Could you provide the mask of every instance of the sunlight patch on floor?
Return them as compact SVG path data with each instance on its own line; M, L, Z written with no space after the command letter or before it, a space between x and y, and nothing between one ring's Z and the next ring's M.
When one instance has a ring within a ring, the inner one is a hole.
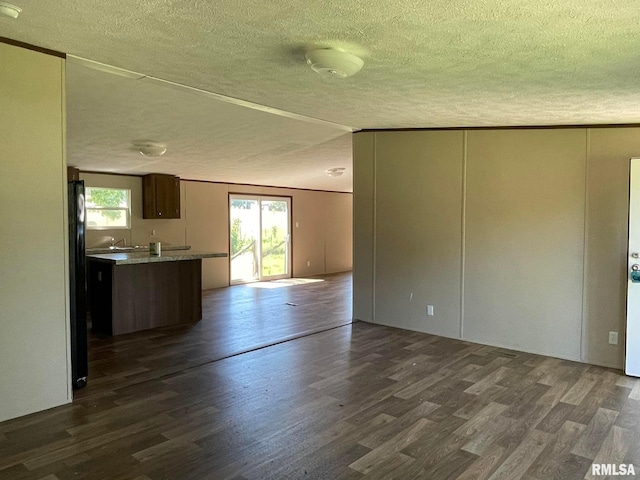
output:
M325 281L322 279L316 279L294 278L288 279L282 279L266 282L256 282L245 285L254 288L259 288L270 289L286 287L296 285L301 285L315 283Z

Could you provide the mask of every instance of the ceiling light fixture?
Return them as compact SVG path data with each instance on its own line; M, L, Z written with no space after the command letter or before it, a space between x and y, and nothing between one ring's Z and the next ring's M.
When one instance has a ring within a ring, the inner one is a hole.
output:
M167 146L161 143L153 141L134 141L133 144L134 146L140 153L145 156L155 157L164 155L167 150Z
M326 175L333 177L338 177L344 174L344 173L346 169L343 167L333 167L335 168L330 168L325 171Z
M4 2L0 2L0 14L14 19L18 18L22 10L21 8L9 3Z
M354 75L360 71L364 64L362 59L347 52L333 49L324 48L309 51L305 55L307 64L316 72L327 77L346 78Z

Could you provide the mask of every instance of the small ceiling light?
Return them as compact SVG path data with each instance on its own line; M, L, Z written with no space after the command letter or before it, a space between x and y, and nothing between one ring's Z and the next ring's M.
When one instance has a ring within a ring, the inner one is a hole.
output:
M346 169L343 167L333 167L335 168L330 168L325 171L326 175L333 177L338 177L344 174L344 173Z
M0 14L14 19L18 18L23 9L10 3L0 2Z
M133 144L134 146L140 153L145 156L155 157L164 155L167 150L167 146L161 143L153 141L134 141Z
M316 72L324 76L330 77L343 78L349 77L354 75L360 71L364 64L362 59L347 52L325 48L308 51L305 55L307 64Z

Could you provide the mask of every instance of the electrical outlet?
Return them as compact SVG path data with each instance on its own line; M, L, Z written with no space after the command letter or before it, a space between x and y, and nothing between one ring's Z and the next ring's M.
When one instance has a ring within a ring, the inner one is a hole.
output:
M427 305L427 315L429 316L433 316L434 314L434 307L431 305Z
M618 343L618 332L612 331L610 331L609 334L609 344L613 345L617 345Z
M150 232L150 236L153 237L157 236L156 235L156 230L154 229L153 228Z
M307 261L307 267L310 267L311 266L311 262L309 261Z
M413 293L410 293L410 297L409 300L411 304L413 297Z

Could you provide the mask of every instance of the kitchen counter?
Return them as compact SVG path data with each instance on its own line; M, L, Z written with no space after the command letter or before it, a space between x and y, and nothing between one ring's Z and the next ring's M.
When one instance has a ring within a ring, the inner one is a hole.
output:
M180 251L169 251L159 256L151 255L147 252L116 253L87 255L89 301L92 323L92 330L99 335L119 335L164 326L195 323L202 318L202 259L228 257L227 253Z
M226 253L199 252L186 251L171 251L169 254L164 252L160 255L152 255L148 252L127 252L100 254L91 254L87 255L87 260L109 263L117 265L124 265L150 263L179 261L192 260L207 258L223 258L229 255Z
M140 253L149 252L149 245L135 245L137 246L120 247L122 246L106 247L102 247L86 248L86 255L98 254L121 253L133 253L135 252ZM162 251L190 250L192 246L186 245L169 245L162 242Z

